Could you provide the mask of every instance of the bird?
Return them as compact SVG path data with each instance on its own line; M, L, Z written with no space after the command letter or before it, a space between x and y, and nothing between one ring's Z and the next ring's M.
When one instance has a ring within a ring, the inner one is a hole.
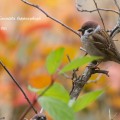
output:
M79 30L78 30L81 34L81 42L83 46L83 47L90 56L98 56L102 58L103 59L97 60L100 61L104 62L108 61L112 61L116 62L120 64L120 54L116 47L114 42L106 30L102 28L101 27L99 24L93 21L88 21L84 23L83 24Z

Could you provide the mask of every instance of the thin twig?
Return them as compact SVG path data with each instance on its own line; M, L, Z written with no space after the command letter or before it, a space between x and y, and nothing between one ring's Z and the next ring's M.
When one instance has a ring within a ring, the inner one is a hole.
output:
M118 0L114 0L114 2L119 11L119 17L116 25L110 34L111 39L112 38L117 34L120 32L120 7L117 1Z
M61 74L67 79L71 79L72 78L68 75L64 73Z
M68 79L72 79L71 78L68 74L64 73L62 73L63 76ZM58 72L60 72L60 69L58 69Z
M72 78L71 76L72 81L76 80L77 78L77 73L76 72L80 69L78 68L74 69L73 68ZM71 62L71 60L69 56L70 55L67 55L68 61Z
M33 106L26 94L17 81L12 75L3 63L0 61L0 63L1 65L11 78L20 90L29 104L32 109L33 109L36 114L37 114L37 111Z
M111 38L115 37L114 36L120 32L120 7L117 1L118 0L114 0L114 2L119 11L119 17L116 25L112 31L110 35Z
M99 9L95 0L93 0L93 1L95 5L99 15L103 25L104 29L105 30L106 30L104 22L99 10Z
M70 55L66 55L68 59L69 62L71 62L71 60L69 56Z
M107 75L109 78L108 71L104 70L95 70L94 69L93 74L97 73L101 73Z
M112 119L111 114L111 110L109 108L109 120L112 120L111 117Z
M93 74L98 73L96 72L101 73L106 75L108 72L104 70L96 70L96 68L94 67L97 63L93 61L94 62L92 62L88 65L92 67L86 67L83 73L81 74L83 75L77 76L77 79L73 81L73 84L72 89L70 93L71 100L73 100L77 99L77 98L79 95L84 86Z
M84 48L80 47L80 51L81 50L85 52L84 56L86 56L88 54L86 50Z
M80 50L84 51L86 53L88 52L82 47L80 47Z
M83 12L90 12L88 13L97 12L99 10L100 11L107 12L105 11L110 12L112 12L118 14L116 15L120 15L120 13L117 11L110 9L98 8L99 9L89 10L81 9L77 8L78 11Z
M39 6L31 3L25 0L20 0L23 2L31 6L36 8L42 12L42 13L46 15L46 17L47 17L58 23L66 28L74 33L80 37L80 34L79 33L68 26L64 24L58 20L54 18L51 16L46 12Z
M120 113L116 113L111 119L111 120L115 120L115 119L119 114Z
M46 91L51 88L54 82L53 77L50 84L38 97L33 101L32 106L34 106L37 102L38 98L45 94ZM23 120L24 118L28 113L31 109L31 106L29 106L21 116L19 120Z
M119 15L117 23L113 30L111 31L110 36L112 38L117 34L120 32L120 17Z
M103 74L99 74L95 80L91 80L87 81L87 84L91 83L95 83L99 81L102 75Z
M115 4L117 7L119 11L120 14L120 7L117 1L118 0L114 0Z
M42 107L39 113L43 113L43 109Z

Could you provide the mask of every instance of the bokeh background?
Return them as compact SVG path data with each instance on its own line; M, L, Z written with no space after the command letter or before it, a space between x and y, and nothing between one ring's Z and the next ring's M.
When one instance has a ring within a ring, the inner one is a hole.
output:
M80 42L80 38L76 35L62 26L48 18L42 13L38 10L25 4L19 0L2 0L0 3L0 59L4 64L8 68L24 90L29 97L32 102L35 99L36 95L28 90L28 86L30 85L34 87L41 88L47 86L50 82L50 77L45 67L45 61L48 54L53 50L60 47L65 47L65 52L63 62L62 60L63 65L67 64L68 62L66 55L69 55L71 59L73 59L84 54L80 49L81 44ZM100 67L103 69L109 70L109 78L103 75L102 75L97 83L93 83L87 84L81 94L83 94L86 92L98 89L103 88L105 89L105 93L101 96L99 100L77 114L78 120L102 120L100 119L109 120L109 110L111 110L111 115L114 116L117 112L116 120L120 119L119 113L120 111L120 65L116 63L110 62L106 62L108 63L103 63ZM43 0L45 1L37 0L29 0L29 1L39 5L47 12L53 17L57 19L77 31L83 23L88 20L93 20L97 22L101 25L101 21L99 16L97 12L93 13L84 13L78 12L76 8L76 4L81 4L82 0ZM24 97L8 75L2 67L0 67L0 117L4 117L8 120L17 120L24 111L28 104ZM114 13L106 12L101 12L107 29L113 29L119 16ZM113 0L96 0L100 8L112 9L117 10ZM58 82L65 86L65 87L69 92L71 88L71 81L67 79L63 76L57 76L56 82ZM91 10L96 8L92 0L84 0L83 9ZM2 18L11 18L11 17L15 18L19 17L24 18L30 18L32 17L39 18L39 20L2 20ZM34 114L32 110L25 118L31 118ZM120 50L120 43L118 40L116 43L118 50ZM79 69L79 75L84 69L85 66ZM95 80L99 75L95 75L90 79ZM115 39L119 40L119 34ZM50 117L49 120L53 120Z

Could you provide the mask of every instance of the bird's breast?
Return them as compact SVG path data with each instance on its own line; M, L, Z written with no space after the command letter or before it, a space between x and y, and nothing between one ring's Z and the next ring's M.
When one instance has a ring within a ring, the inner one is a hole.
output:
M82 36L81 39L82 44L84 48L87 52L89 55L94 56L100 56L104 57L104 54L97 48L96 47L95 45L94 47L93 41L91 36L87 37L89 36Z

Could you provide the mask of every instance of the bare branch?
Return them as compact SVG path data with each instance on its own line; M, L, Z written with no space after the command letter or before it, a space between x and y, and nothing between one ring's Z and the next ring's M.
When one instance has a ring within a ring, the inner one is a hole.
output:
M101 73L107 75L109 78L108 71L104 70L95 70L94 69L93 74L97 73Z
M91 80L87 81L87 83L85 84L96 83L100 80L98 79L94 79L96 80Z
M80 69L78 68L74 69L73 70L71 80L72 78L72 82L73 81L77 79L77 73L76 72ZM67 57L69 61L70 63L71 61L71 60L68 54Z
M120 113L116 113L111 119L111 120L115 120L115 118L117 118L119 114Z
M111 39L112 38L117 34L120 32L120 17L119 17L116 25L110 34Z
M85 52L84 56L86 56L88 54L86 50L84 48L80 47L80 51L81 50Z
M81 9L77 7L77 10L81 12L87 12L92 13L93 12L97 12L97 10L105 12L112 12L117 14L118 16L120 13L119 12L111 9L97 8L99 9L89 10Z
M22 93L29 104L32 109L33 109L36 114L37 114L37 111L33 106L26 94L17 81L12 75L3 63L0 61L0 64L8 74L10 76L14 83L15 83Z
M41 11L42 13L46 15L46 17L47 17L58 23L64 27L71 31L80 37L80 36L79 32L78 32L74 30L68 26L64 24L58 20L54 18L51 16L46 12L39 6L31 3L25 0L20 0L23 2L29 5L30 6L34 7Z
M85 84L87 84L87 82L90 78L92 74L99 73L101 73L106 75L107 74L108 76L108 71L102 70L96 70L96 68L94 66L98 63L94 62L92 62L88 65L92 67L86 67L86 68L83 73L82 75L78 76L77 75L77 79L73 81L73 84L71 92L70 91L71 101L73 98L73 100L77 99L77 98L79 95Z
M114 2L119 11L119 17L116 25L110 34L111 39L112 38L117 34L120 32L120 7L117 1L118 0L114 0Z
M73 100L77 99L77 98L79 95L85 84L87 84L87 83L90 78L92 74L100 73L104 74L108 76L108 71L104 70L97 69L97 67L94 67L98 64L97 61L93 61L95 62L91 62L86 68L82 75L78 76L80 75L77 75L78 68L73 70L72 75L72 79L71 77L72 81L72 89L70 93L71 100ZM71 61L69 55L67 55L67 57L69 61L70 63ZM98 77L96 81L98 81L100 77L100 76ZM89 66L91 67L88 67Z
M117 34L120 32L120 7L117 1L118 0L114 0L115 4L117 7L119 11L114 10L110 9L99 8L96 6L96 8L98 9L90 10L81 9L82 6L78 4L77 5L77 10L81 12L89 12L90 13L94 12L98 12L101 13L98 11L110 12L117 13L115 14L119 15L119 17L116 25L113 30L109 31L108 30L106 31L110 32L110 37L112 38ZM97 5L97 3L95 1L95 0L94 1L95 5ZM102 18L100 14L99 13L100 18ZM103 21L103 19L100 20ZM104 24L104 22L102 22L103 24ZM103 25L103 26L104 26L104 25Z
M112 120L111 114L111 110L109 108L109 120Z
M103 74L99 74L97 78L95 80L91 80L87 81L87 84L91 83L95 83L99 81L102 75Z
M45 92L51 88L54 82L53 77L50 84L38 97L32 102L32 106L34 106L37 102L38 98L45 94ZM19 120L23 120L24 118L28 113L31 109L33 107L29 106L21 116L19 119ZM36 114L37 114L37 113L36 112Z
M71 60L69 56L70 55L66 55L68 59L69 62L71 62Z
M117 1L118 0L114 0L115 4L117 7L119 11L120 14L120 7Z
M63 76L68 79L71 79L71 77L65 73L62 73ZM58 72L60 72L60 69L58 69Z
M82 47L80 47L80 50L84 51L86 53L88 52Z
M103 25L104 30L106 30L104 22L99 10L97 4L95 0L93 0L97 10L101 20Z

